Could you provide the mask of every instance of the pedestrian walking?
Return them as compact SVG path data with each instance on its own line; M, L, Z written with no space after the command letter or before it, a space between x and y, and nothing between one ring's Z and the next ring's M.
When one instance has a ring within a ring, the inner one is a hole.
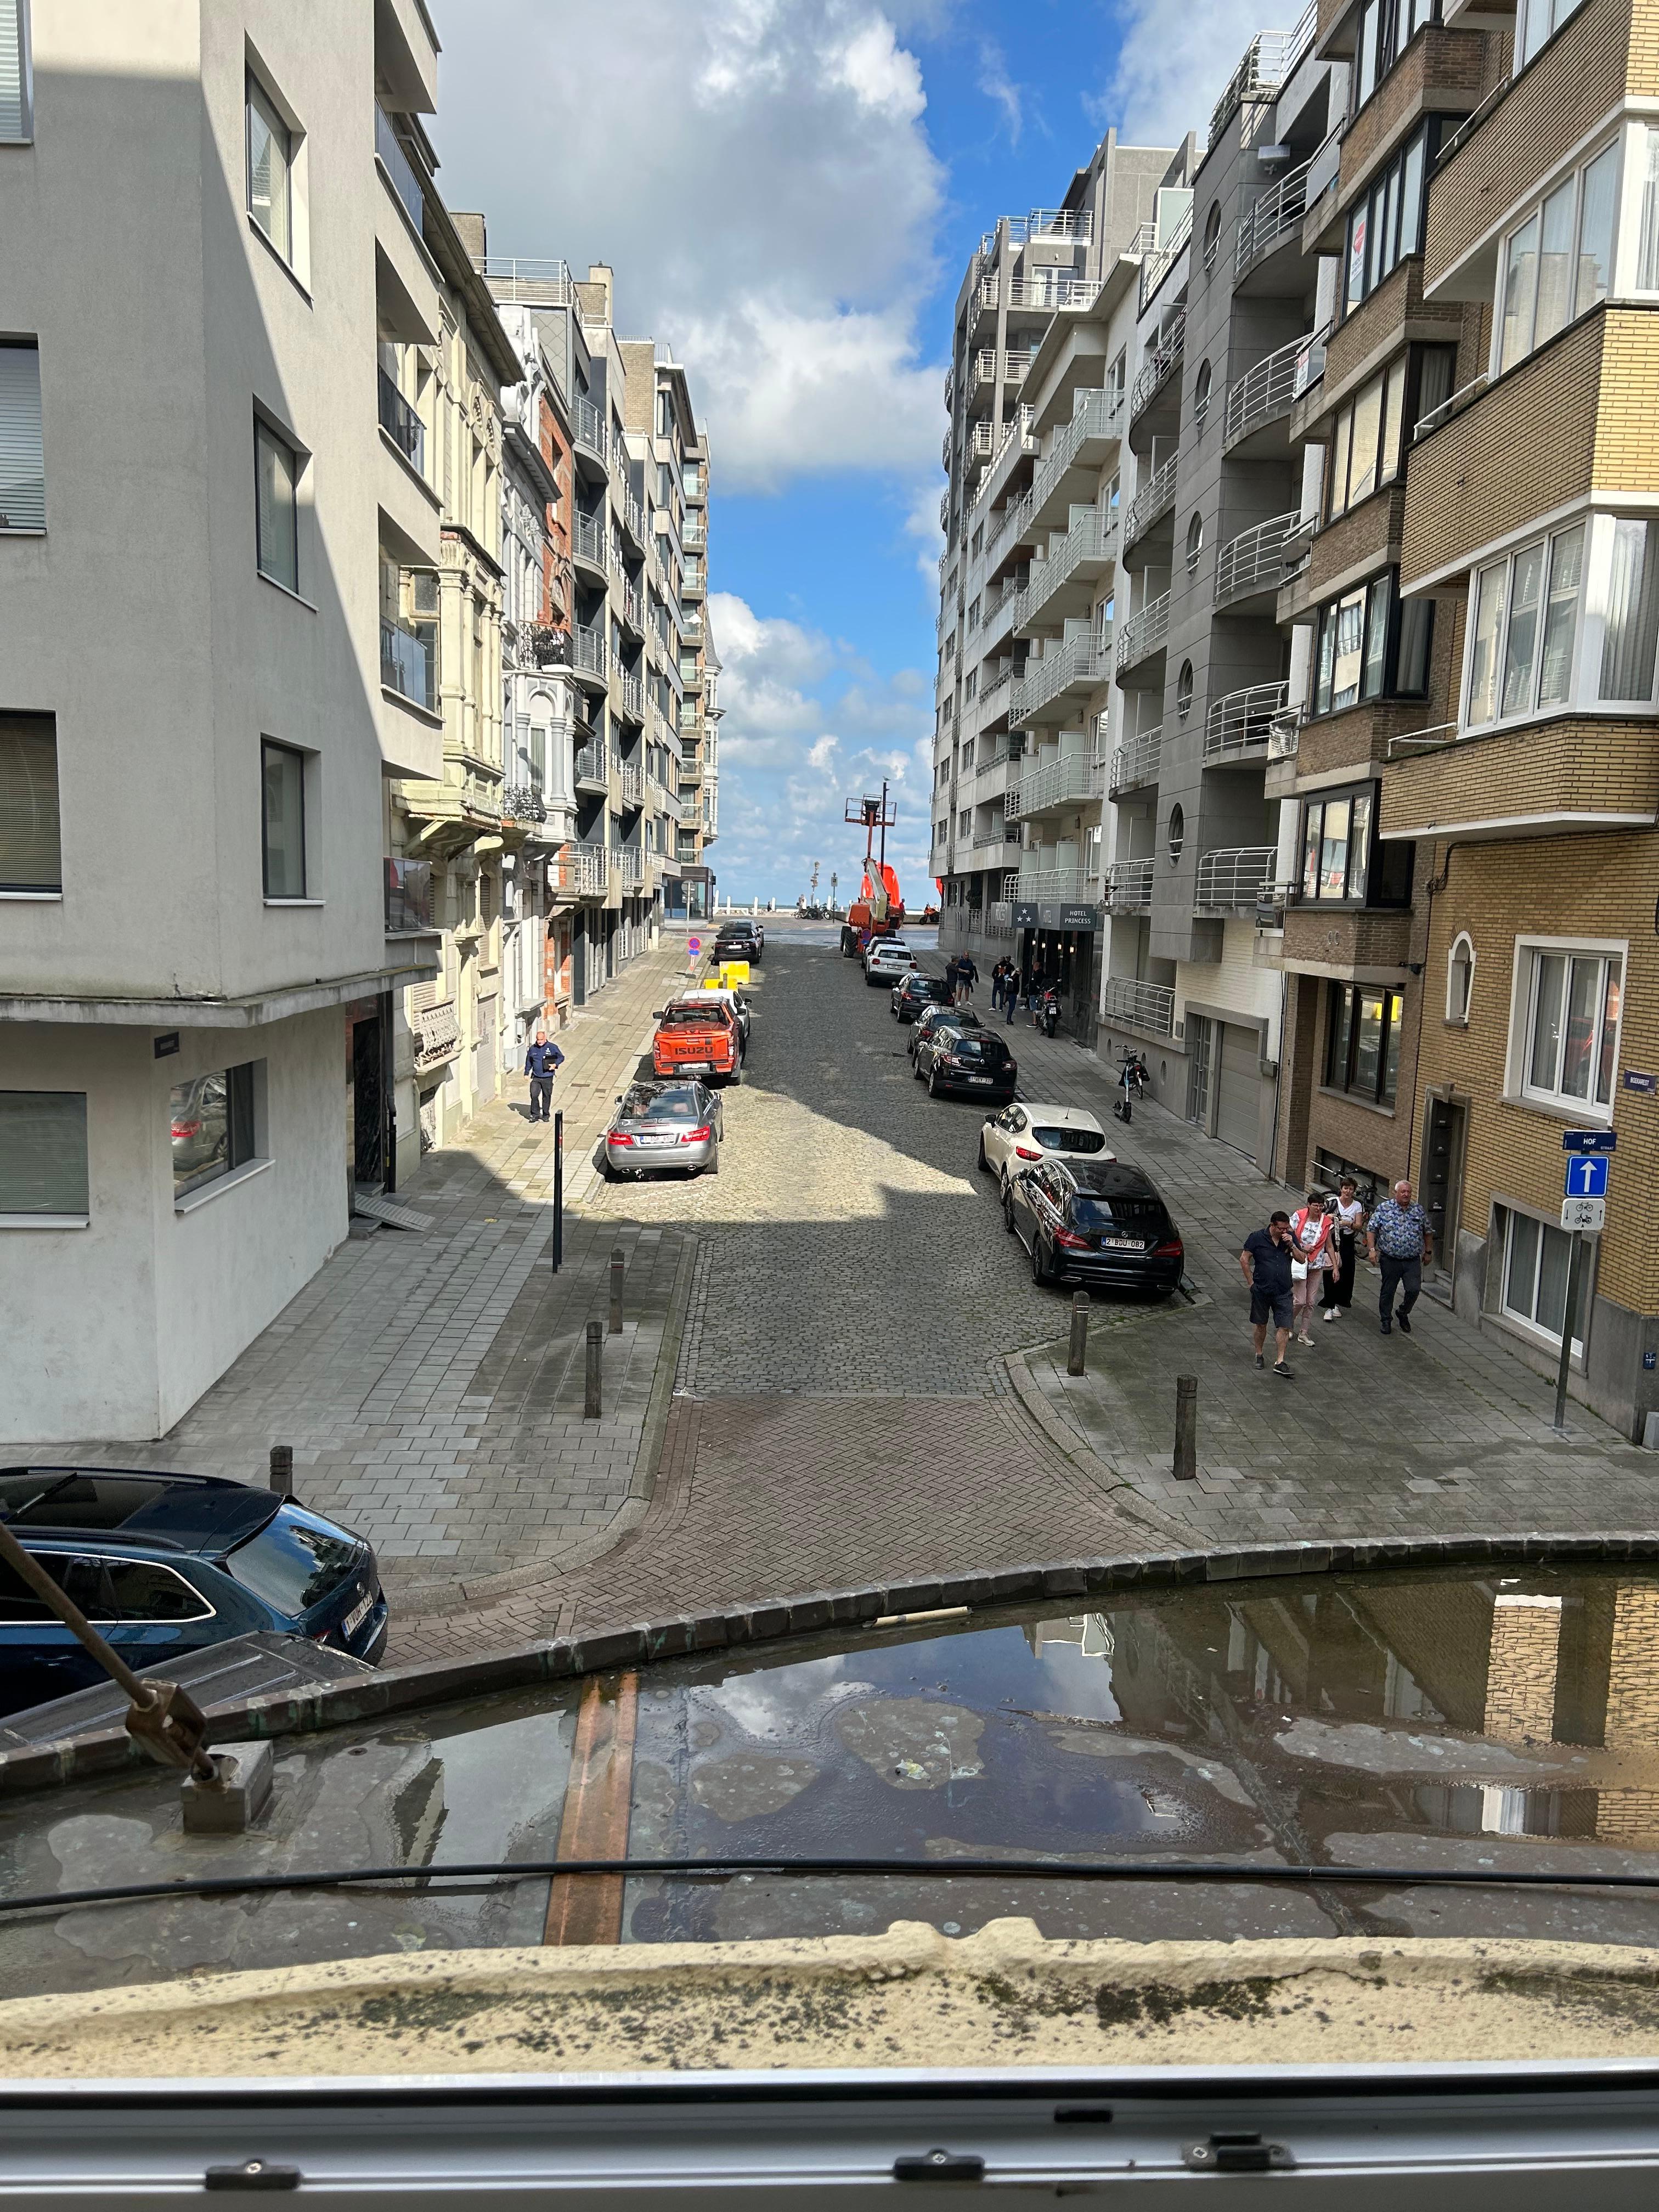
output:
M1295 1249L1288 1216L1283 1210L1273 1212L1266 1228L1255 1231L1246 1238L1240 1256L1241 1271L1250 1292L1250 1320L1253 1329L1255 1367L1265 1367L1265 1342L1269 1324L1275 1331L1276 1357L1273 1372L1285 1380L1293 1376L1286 1356L1293 1311L1292 1264Z
M1330 1267L1337 1224L1334 1210L1327 1210L1323 1191L1316 1189L1309 1192L1305 1204L1291 1217L1291 1229L1297 1252L1292 1262L1292 1295L1294 1334L1300 1343L1313 1345L1310 1326L1312 1310Z
M1006 959L1000 959L994 966L991 975L991 993L994 1012L1001 1011L1005 975L1006 968Z
M533 1121L550 1121L554 1074L565 1058L559 1048L547 1040L544 1030L538 1029L526 1052L523 1073L530 1078L530 1098L529 1118Z
M1323 1288L1324 1317L1327 1323L1339 1320L1352 1304L1358 1262L1357 1241L1365 1226L1366 1211L1352 1177L1342 1178L1335 1201L1327 1200L1328 1206L1334 1205L1337 1223L1333 1263L1326 1273Z
M1011 973L1008 978L1005 995L1006 1025L1013 1026L1024 994L1025 984L1022 970L1011 967Z
M1395 1319L1405 1333L1411 1334L1410 1311L1420 1291L1423 1262L1432 1260L1432 1225L1426 1212L1413 1202L1410 1181L1396 1182L1391 1197L1378 1206L1371 1216L1366 1230L1369 1258L1381 1267L1380 1333L1389 1334ZM1393 1310L1396 1291L1403 1293L1397 1310Z
M970 953L964 951L959 957L957 965L958 1003L971 1005L974 988L978 978L978 970Z

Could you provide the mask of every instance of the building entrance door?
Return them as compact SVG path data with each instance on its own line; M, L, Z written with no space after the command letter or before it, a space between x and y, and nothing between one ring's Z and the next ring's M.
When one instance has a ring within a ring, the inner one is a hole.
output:
M1259 1142L1261 1079L1259 1034L1256 1030L1230 1024L1221 1025L1215 1133L1219 1139L1254 1160Z
M1434 1256L1431 1274L1449 1292L1452 1286L1456 1256L1455 1246L1461 1204L1461 1182L1467 1111L1464 1101L1432 1096L1428 1099L1424 1127L1419 1200L1432 1223Z
M385 1182L383 1055L381 1024L379 1016L354 1022L351 1036L351 1091L349 1129L352 1145L351 1178L354 1184L377 1190Z

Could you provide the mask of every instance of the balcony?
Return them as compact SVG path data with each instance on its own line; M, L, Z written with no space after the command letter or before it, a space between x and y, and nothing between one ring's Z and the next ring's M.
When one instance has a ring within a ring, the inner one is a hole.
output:
M1077 867L1021 871L1018 877L1014 896L1021 902L1029 902L1096 905L1099 903L1099 880Z
M1141 665L1163 648L1167 636L1172 595L1166 592L1128 617L1118 627L1115 660L1117 676L1121 684L1129 671Z
M603 473L608 466L608 441L604 418L593 403L583 394L578 393L572 398L571 417L575 446L579 454L597 464L599 472Z
M1173 1036L1175 993L1172 988L1125 977L1108 976L1103 986L1102 1020L1160 1037Z
M549 869L550 889L566 896L602 901L607 894L610 872L610 850L603 844L573 841L562 847Z
M1565 715L1551 721L1499 728L1472 737L1427 732L1395 736L1390 741L1382 787L1381 828L1384 837L1530 838L1558 836L1564 832L1650 828L1659 815L1659 733L1652 722ZM1571 867L1563 847L1549 868L1553 878Z
M1006 721L1011 706L1013 665L1011 662L1004 665L1000 673L985 684L980 694L980 729L984 732Z
M1206 713L1202 758L1206 766L1238 762L1259 762L1266 759L1273 726L1285 708L1288 686L1284 683L1242 688L1212 702Z
M1123 542L1125 554L1172 512L1176 497L1178 454L1172 454L1140 488L1130 505L1124 520Z
M1105 882L1105 906L1111 914L1149 913L1152 906L1155 862L1152 857L1114 862L1108 867Z
M645 524L640 501L629 492L618 506L618 512L624 532L636 550L642 552L646 550Z
M1186 329L1186 309L1179 309L1166 331L1146 356L1131 392L1129 404L1129 422L1132 431L1175 378L1183 359Z
M701 599L705 595L707 586L707 571L702 561L688 561L684 565L682 579L682 597Z
M602 689L607 679L608 650L605 638L597 629L578 626L571 632L571 650L570 665L580 681L594 680Z
M1265 887L1272 883L1278 857L1275 847L1221 849L1204 854L1199 860L1194 908L1198 913L1210 915L1254 914Z
M1007 817L1022 819L1049 813L1067 811L1099 799L1104 789L1104 766L1085 753L1073 753L1047 763L1024 776L1004 796Z
M1070 502L1066 480L1073 468L1094 468L1109 458L1118 440L1121 408L1121 394L1097 386L1074 392L1073 416L1055 432L1048 452L1038 463L1030 495L1031 520L1040 526L1048 517L1051 507L1063 514Z
M1294 403L1323 375L1324 332L1297 337L1257 362L1227 390L1224 417L1224 450L1242 458L1272 457L1287 450L1287 433L1278 427L1286 423Z
M978 854L994 849L1018 848L1019 835L1018 830L1003 822L976 830L972 836L970 849ZM986 864L982 860L975 865Z
M706 521L689 515L683 519L680 540L682 550L686 552L697 552L706 550L708 537Z
M453 1002L446 1001L441 1004L420 1007L414 1011L411 1042L414 1067L422 1073L455 1057L460 1050L462 1042L457 1011Z
M1285 86L1304 57L1310 50L1317 27L1318 14L1316 0L1307 8L1296 27L1289 32L1265 31L1255 34L1212 112L1207 144L1212 147L1245 101L1263 101Z
M1193 210L1191 199L1166 241L1157 247L1141 261L1139 273L1139 310L1143 313L1190 241L1193 225Z
M1079 638L1042 657L1028 661L1024 676L1015 682L1010 698L1010 719L1014 726L1024 726L1037 716L1059 720L1081 696L1108 680L1111 667L1109 642L1097 648L1092 638Z
M1257 198L1238 222L1235 252L1235 283L1277 246L1289 241L1299 249L1311 162L1305 162L1280 177L1273 185Z
M1037 269L1025 277L1011 280L1008 290L1008 306L1015 313L1049 315L1063 310L1091 307L1101 287L1098 280L1078 276L1070 270Z
M423 235L424 190L420 176L385 111L375 105L375 152L396 194L417 235Z
M1139 733L1114 749L1108 779L1108 794L1115 799L1119 794L1158 781L1161 759L1161 725Z
M380 678L383 687L433 715L439 712L437 691L437 641L435 623L423 626L423 635L382 617L380 622Z
M991 465L982 479L976 495L976 504L983 508L1000 496L1019 465L1037 453L1041 441L1032 427L1034 410L1022 402L1003 427Z
M394 380L383 367L378 369L378 400L380 425L417 474L424 477L424 425L415 409L398 390Z
M994 560L1006 550L1011 550L1027 534L1033 507L1033 490L1029 487L1018 500L1005 509L1001 517L988 538L987 549L988 559Z
M1306 548L1299 526L1302 518L1294 511L1268 520L1239 534L1221 549L1217 563L1215 603L1218 607L1255 598L1275 600L1279 587L1304 556Z
M573 519L571 542L572 555L577 562L595 572L601 580L608 576L605 529L603 515L590 515L577 511Z
M1012 625L1016 607L1023 605L1022 595L1030 579L1030 566L1011 571L1000 580L987 586L984 596L980 649L981 655L988 653Z
M988 787L994 777L1002 771L1009 759L1013 757L1006 744L977 759L975 767L975 779L976 787ZM983 792L978 792L977 795L983 796Z
M1032 564L1013 625L1016 629L1026 630L1045 617L1056 627L1066 614L1079 615L1087 612L1094 583L1111 563L1116 550L1117 514L1114 509L1091 508L1079 516L1070 531L1046 562ZM1078 586L1057 609L1056 601L1070 585Z
M620 771L620 787L621 803L625 807L635 809L641 807L644 802L644 774L642 767L638 761L623 761Z
M701 786L704 779L704 768L699 754L696 750L688 752L683 750L679 757L678 775L681 790Z
M385 934L394 935L428 933L434 929L430 861L389 857L384 862Z
M574 758L574 780L578 790L603 793L608 790L611 773L615 757L607 744L601 740L594 740L577 749Z

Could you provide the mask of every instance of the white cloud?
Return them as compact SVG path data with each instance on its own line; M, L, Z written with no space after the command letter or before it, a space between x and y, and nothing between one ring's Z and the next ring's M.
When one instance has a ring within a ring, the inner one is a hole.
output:
M1001 110L1007 129L1011 148L1018 148L1024 121L1021 88L1012 80L1001 50L994 40L985 39L980 41L978 88Z
M1204 133L1212 104L1263 21L1259 0L1186 0L1180 9L1170 9L1164 0L1122 0L1116 12L1122 32L1115 70L1100 97L1085 103L1092 118L1101 125L1115 122L1122 143L1177 147L1190 130Z
M434 135L445 164L440 180L449 203L487 210L492 253L608 261L616 270L618 329L667 341L687 366L710 429L721 485L774 489L799 476L860 466L919 475L936 466L940 375L920 359L917 313L935 275L930 252L944 181L923 128L925 95L918 61L902 45L896 21L934 24L946 0L619 0L581 15L527 0L439 0L446 49Z

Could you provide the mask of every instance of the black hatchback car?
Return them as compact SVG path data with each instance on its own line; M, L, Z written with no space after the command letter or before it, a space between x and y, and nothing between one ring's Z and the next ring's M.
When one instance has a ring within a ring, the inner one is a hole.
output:
M763 930L755 922L746 920L722 922L717 931L714 945L715 963L729 960L758 963L763 957Z
M914 1023L929 1006L947 1006L951 999L951 987L945 978L929 975L915 968L895 981L890 994L890 1008L895 1019L902 1024Z
M1004 1194L1005 1226L1027 1247L1035 1283L1070 1283L1170 1295L1179 1285L1185 1264L1183 1243L1160 1194L1142 1170L1127 1162L1045 1161L1010 1179Z
M925 1078L932 1097L957 1092L988 1103L1006 1104L1014 1099L1018 1067L1005 1041L996 1032L969 1019L963 1021L948 1017L927 1024L927 1034L919 1038L914 1057L914 1072L919 1079Z

